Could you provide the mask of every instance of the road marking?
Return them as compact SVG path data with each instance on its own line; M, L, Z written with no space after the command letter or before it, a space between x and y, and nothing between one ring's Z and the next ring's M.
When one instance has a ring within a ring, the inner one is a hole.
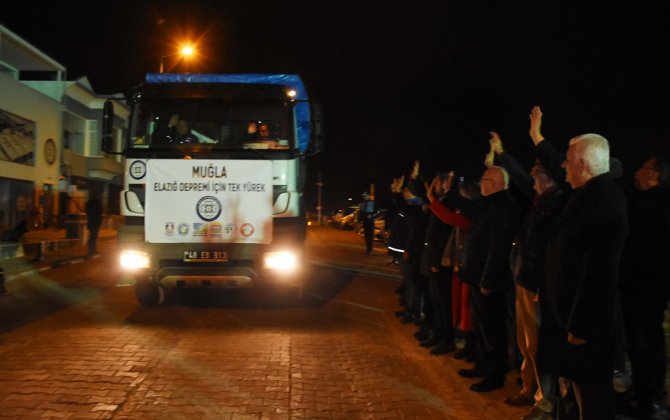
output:
M330 299L314 293L310 292L307 293L314 297L315 297L322 300L328 300L353 306L376 312L385 312L385 310L383 309L378 308L349 301L337 299Z
M335 265L326 263L321 263L314 260L307 260L308 264L321 267L343 271L353 272L357 273L390 278L395 279L401 280L402 276L398 274L387 273L385 272L375 271L353 267L347 267L339 265Z
M42 269L38 270L32 269L23 272L9 275L7 275L5 279L7 283L8 282L13 281L20 278L28 276L37 274L42 271L47 271Z
M248 323L245 322L239 318L231 315L229 315L228 318L238 323L242 326L248 328L252 327L252 325Z

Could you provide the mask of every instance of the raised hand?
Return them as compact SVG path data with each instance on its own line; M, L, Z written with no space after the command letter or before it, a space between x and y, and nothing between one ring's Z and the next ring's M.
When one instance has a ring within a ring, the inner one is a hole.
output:
M413 165L412 170L410 175L410 179L413 180L417 179L419 175L420 164L419 160L415 160L414 164Z
M489 152L485 155L484 164L487 168L488 168L494 165L495 157L495 153L492 142L489 142L490 146Z
M541 133L542 116L542 112L539 106L534 106L531 111L530 118L530 123L529 134L532 140L534 145L537 145L545 139Z
M494 131L490 131L491 139L489 140L491 147L496 155L500 155L504 152L503 147L502 141L498 133Z
M404 183L404 175L403 175L398 178L394 178L391 184L391 192L394 193L399 193L402 191L402 187Z
M444 187L445 193L451 190L451 188L453 184L454 175L454 171L452 169L448 174L448 178L446 182L445 189Z
M431 204L435 199L435 190L436 192L438 185L439 187L440 180L439 176L435 176L430 184L430 185L426 182L425 181L424 185L426 189L426 195L428 199Z

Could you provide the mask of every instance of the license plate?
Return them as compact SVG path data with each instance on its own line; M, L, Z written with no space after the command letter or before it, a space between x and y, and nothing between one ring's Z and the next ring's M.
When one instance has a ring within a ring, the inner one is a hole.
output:
M185 250L183 260L186 262L224 262L228 261L228 254L226 251L214 250Z

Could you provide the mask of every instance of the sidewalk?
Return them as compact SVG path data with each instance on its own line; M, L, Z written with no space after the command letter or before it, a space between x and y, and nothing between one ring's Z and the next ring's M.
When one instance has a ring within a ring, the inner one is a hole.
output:
M65 229L56 230L47 229L43 230L32 230L26 233L22 241L18 243L10 243L4 242L0 243L1 254L0 267L4 270L4 274L7 281L44 271L56 267L81 261L85 259L88 252L86 242L87 238L67 238L67 233ZM116 229L100 229L98 237L98 242L116 239L117 233Z

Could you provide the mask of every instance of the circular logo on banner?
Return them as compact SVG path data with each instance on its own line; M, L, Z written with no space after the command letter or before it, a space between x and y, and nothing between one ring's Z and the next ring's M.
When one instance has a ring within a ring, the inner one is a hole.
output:
M138 180L143 178L146 174L146 165L143 161L137 160L131 163L129 167L129 173L132 178Z
M220 215L222 210L222 206L219 200L212 196L205 196L198 201L196 207L196 211L199 217L203 220L208 222L216 220Z
M178 233L183 236L187 235L189 232L189 225L186 223L181 223L178 227Z
M250 223L244 223L240 228L240 230L241 234L245 237L249 237L253 234L255 229L254 228Z

